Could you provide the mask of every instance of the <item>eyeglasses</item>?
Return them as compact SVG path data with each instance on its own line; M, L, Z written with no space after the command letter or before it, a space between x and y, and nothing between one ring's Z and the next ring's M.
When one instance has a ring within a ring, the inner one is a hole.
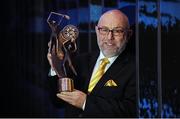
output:
M100 34L104 35L108 35L110 31L113 35L114 36L122 36L127 30L120 27L117 27L111 30L109 28L105 27L103 27L97 26L98 29Z

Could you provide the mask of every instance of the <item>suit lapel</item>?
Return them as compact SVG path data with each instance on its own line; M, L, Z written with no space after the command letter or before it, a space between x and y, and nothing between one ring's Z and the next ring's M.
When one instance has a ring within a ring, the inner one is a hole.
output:
M87 79L85 82L85 90L87 93L88 89L89 83L94 67L94 66L99 55L99 53L97 52L95 53L90 55L89 63L88 67L89 69Z

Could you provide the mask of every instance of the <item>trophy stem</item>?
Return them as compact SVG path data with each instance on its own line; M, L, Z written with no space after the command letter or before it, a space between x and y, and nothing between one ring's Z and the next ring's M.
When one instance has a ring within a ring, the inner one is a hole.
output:
M74 83L72 79L71 78L63 77L64 78L59 78L58 81L58 91L61 92L65 92L65 91L69 92L73 91L74 87Z

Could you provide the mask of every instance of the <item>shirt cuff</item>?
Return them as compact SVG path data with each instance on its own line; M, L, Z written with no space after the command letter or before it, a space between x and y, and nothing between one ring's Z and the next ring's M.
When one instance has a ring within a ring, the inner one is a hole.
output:
M84 112L86 102L86 98L83 104L82 109Z
M56 76L57 75L55 71L51 68L49 72L49 76Z

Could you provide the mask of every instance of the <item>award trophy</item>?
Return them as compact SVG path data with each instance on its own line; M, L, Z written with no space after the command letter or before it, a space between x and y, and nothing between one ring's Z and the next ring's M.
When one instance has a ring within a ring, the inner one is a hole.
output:
M50 43L49 50L48 52L52 55L51 59L53 62L54 66L54 70L58 76L58 90L59 92L66 91L73 91L74 87L73 79L69 78L67 75L67 68L70 68L75 75L77 75L76 71L72 64L70 56L70 54L76 51L77 49L76 42L75 42L79 34L79 32L77 28L73 25L69 25L63 26L63 21L68 20L71 18L67 15L60 14L55 12L51 12L48 17L47 22L49 25L52 31L50 38ZM66 64L67 62L67 66Z

